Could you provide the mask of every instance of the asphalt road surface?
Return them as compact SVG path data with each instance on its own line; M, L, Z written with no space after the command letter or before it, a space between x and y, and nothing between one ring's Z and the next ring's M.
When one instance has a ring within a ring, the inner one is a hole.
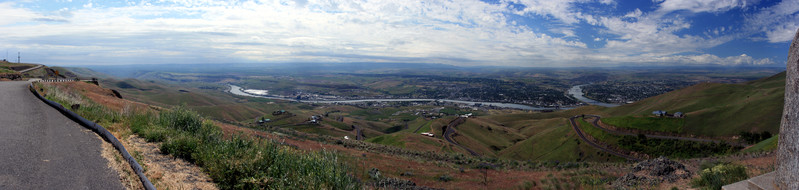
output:
M74 122L54 109L35 97L27 88L29 82L22 81L0 82L0 189L123 189L117 173L108 167L108 161L101 156L101 145L102 141L96 134Z
M33 70L43 67L43 65L39 65L35 66L31 68L25 69L18 72L23 73Z
M364 139L363 129L356 125L352 125L352 126L356 131L356 140L361 141L365 140Z
M674 136L658 135L644 134L647 138L664 139L669 139L700 142L717 143L724 143L724 142L717 140L706 139L687 137ZM605 128L598 124L598 123L601 118L600 116L594 115L581 115L584 117L594 117L594 120L590 122L593 126L607 132L608 133L619 135L630 135L634 136L639 135L636 133L624 132L620 131L616 131ZM745 146L743 145L738 145L741 146ZM737 145L739 144L735 144L733 145Z
M569 118L570 125L574 128L573 129L582 140L591 146L611 154L630 160L638 161L639 159L626 154L620 153L597 144L587 138L582 132L577 125L575 121L575 118L580 117L582 116L578 115Z
M459 125L466 121L464 120L467 118L459 117L449 123L445 130L443 134L444 138L450 143L464 149L464 150L468 151L471 155L476 156L481 156L479 153L459 144L451 137L455 132L455 128L458 124Z

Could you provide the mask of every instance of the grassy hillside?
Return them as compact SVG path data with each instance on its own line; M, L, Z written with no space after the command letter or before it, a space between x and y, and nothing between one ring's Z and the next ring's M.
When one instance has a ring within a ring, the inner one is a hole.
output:
M615 108L589 106L547 113L520 111L491 111L477 112L478 116L457 127L457 134L453 137L460 144L487 156L523 160L572 161L621 161L618 157L610 156L580 141L568 125L567 117L583 114L596 114L604 116L604 122L621 127L709 136L736 136L742 131L759 132L764 131L777 132L782 106L782 99L785 74L781 74L743 84L700 84ZM152 81L103 79L102 86L119 90L125 98L162 106L183 104L211 118L242 124L251 123L256 118L262 117L275 120L267 125L289 128L304 132L328 135L340 138L347 136L354 138L356 132L351 129L352 124L361 127L369 142L422 151L465 152L441 139L442 127L447 125L453 116L436 119L431 119L412 114L416 109L429 110L432 106L379 107L364 107L337 105L313 105L235 96L225 93L223 84L205 83L172 83L160 81ZM688 117L683 119L652 118L648 116L655 110L687 113ZM303 124L310 115L326 115L330 112L330 116L319 125L309 125ZM297 116L279 119L270 115L274 110L286 110ZM592 134L592 128L585 128L585 132L614 145L619 139L602 139L601 134ZM432 132L437 137L431 138L412 133L418 128L417 133ZM460 111L449 107L440 112ZM83 73L93 73L89 70L82 70Z
M778 146L778 142L779 136L777 135L762 141L743 150L741 151L743 152L747 152L747 153L751 152L770 151L776 150Z
M53 69L58 70L62 72L67 71L73 73L79 77L84 78L101 78L99 79L111 78L111 76L103 73L97 72L93 70L87 68L73 67L53 67Z
M597 161L601 162L610 161L622 161L625 159L605 153L600 150L594 148L578 139L572 128L563 123L561 125L548 127L539 132L527 139L499 152L499 157L511 159L524 160L542 160L568 162L579 161Z
M778 132L780 119L782 113L785 78L785 71L773 76L741 84L727 84L703 83L650 98L634 103L612 108L608 108L602 111L611 116L649 116L654 110L665 110L671 113L680 111L687 114L682 130L678 129L663 129L662 126L649 130L670 131L681 131L681 133L708 136L732 136L744 131L754 132L767 131L774 133ZM636 126L633 128L646 128L646 126ZM669 125L676 127L680 125Z

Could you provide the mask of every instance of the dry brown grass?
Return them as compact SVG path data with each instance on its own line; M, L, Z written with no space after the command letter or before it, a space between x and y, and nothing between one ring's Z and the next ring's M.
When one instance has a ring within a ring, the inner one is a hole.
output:
M111 144L102 140L102 149L101 156L108 160L108 167L116 171L119 175L119 179L125 188L129 190L138 189L144 189L142 184L139 179L137 175L132 169L125 159L121 155Z
M213 190L218 189L209 176L202 172L201 168L186 161L169 155L165 155L160 152L158 143L148 143L142 138L132 135L126 139L130 144L131 149L134 149L141 154L142 161L146 176L151 180L157 189L194 189Z
M52 83L55 85L78 92L95 102L115 111L121 111L126 108L131 109L139 110L148 109L148 105L137 102L118 98L114 96L113 92L109 89L102 88L93 84L88 83L84 82L63 82L61 83Z

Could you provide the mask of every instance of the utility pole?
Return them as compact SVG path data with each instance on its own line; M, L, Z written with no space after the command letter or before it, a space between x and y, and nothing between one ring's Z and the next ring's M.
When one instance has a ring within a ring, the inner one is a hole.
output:
M21 63L20 58L20 52L18 52L18 63Z

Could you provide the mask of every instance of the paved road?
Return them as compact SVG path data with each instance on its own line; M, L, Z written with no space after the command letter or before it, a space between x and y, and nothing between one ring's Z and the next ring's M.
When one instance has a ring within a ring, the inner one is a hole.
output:
M356 131L356 140L360 141L364 140L364 136L362 128L360 128L360 127L356 125L352 125L352 126Z
M30 68L19 71L21 73L23 73L33 70L43 67L43 65L37 65L37 66Z
M12 82L0 82L0 189L123 189L117 173L109 168L107 160L101 157L101 139L91 131L75 123L51 107L37 99L27 88L29 83L25 81L16 81Z
M474 156L481 156L479 153L459 144L451 138L452 135L455 131L455 127L465 122L466 118L460 117L459 117L449 123L445 129L443 135L445 139L446 140L452 144L464 149Z
M591 141L585 137L585 136L579 128L574 120L576 118L581 116L577 115L569 118L570 124L581 139L588 144L596 148L617 156L630 160L638 161L639 159L626 154L620 153L597 144L592 141Z
M688 141L703 142L720 143L724 143L723 141L717 140L706 139L686 137L676 136L674 136L656 135L644 134L647 138L662 139L671 139ZM620 131L616 131L605 128L598 124L598 123L601 118L600 116L594 115L584 115L584 117L592 117L595 119L590 123L595 127L601 129L606 132L617 135L630 135L634 136L638 135L637 133L633 133Z

